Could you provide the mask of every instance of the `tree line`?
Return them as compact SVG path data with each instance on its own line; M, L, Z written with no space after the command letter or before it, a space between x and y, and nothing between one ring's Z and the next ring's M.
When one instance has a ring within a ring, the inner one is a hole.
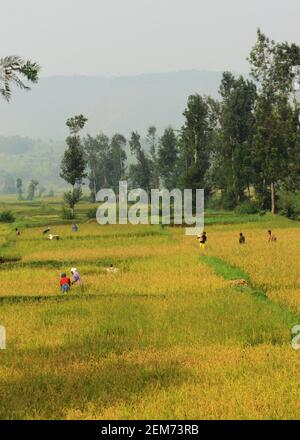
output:
M101 188L110 187L117 190L119 180L128 179L129 186L143 188L149 193L152 188L205 188L206 198L214 198L220 207L232 209L244 203L253 203L262 210L270 209L274 214L277 209L278 191L294 192L300 189L300 147L299 106L293 92L293 66L300 65L300 47L293 43L275 43L258 30L257 39L249 55L250 76L236 76L230 72L224 72L219 89L219 99L197 94L189 96L184 114L184 125L177 131L168 126L160 137L154 125L149 127L144 143L138 131L133 131L128 142L122 134L116 134L110 138L103 134L81 138L79 133L87 121L82 114L67 121L71 133L67 140L67 148L61 165L61 176L72 185L72 190L64 196L72 210L81 196L81 186L84 179L88 179L92 200ZM125 149L127 142L135 161L128 166Z

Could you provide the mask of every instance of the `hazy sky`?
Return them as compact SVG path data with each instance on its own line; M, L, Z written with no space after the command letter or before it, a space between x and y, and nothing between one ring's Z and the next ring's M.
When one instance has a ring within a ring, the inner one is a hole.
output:
M273 39L300 42L300 0L83 0L0 0L1 22L0 31L1 51L0 55L17 54L37 60L43 67L42 75L71 74L108 75L123 75L192 69L205 70L230 70L244 72L248 70L247 63L245 59L256 37L257 26Z

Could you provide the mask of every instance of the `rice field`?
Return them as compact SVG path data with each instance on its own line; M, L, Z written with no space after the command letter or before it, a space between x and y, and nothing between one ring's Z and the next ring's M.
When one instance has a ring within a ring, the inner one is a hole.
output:
M7 328L7 350L0 350L0 419L295 419L299 418L300 366L300 352L291 348L291 328L300 322L300 289L299 268L300 230L297 224L281 218L274 220L268 217L262 221L222 224L215 221L207 224L208 242L206 249L201 250L195 237L185 237L183 228L152 226L100 226L94 222L80 223L78 233L71 233L71 225L53 224L50 231L61 236L60 241L49 241L42 235L42 226L23 228L20 237L16 237L12 226L0 225L1 257L16 259L0 264L0 324ZM71 266L77 268L83 280L83 287L74 287L65 297L59 292L59 281L61 272L70 273ZM245 287L235 287L230 280L244 276L249 284ZM275 243L267 243L267 229L273 228L279 240ZM246 237L245 247L237 243L241 227ZM119 270L115 273L106 272L111 263ZM223 264L223 274L218 269L218 260Z

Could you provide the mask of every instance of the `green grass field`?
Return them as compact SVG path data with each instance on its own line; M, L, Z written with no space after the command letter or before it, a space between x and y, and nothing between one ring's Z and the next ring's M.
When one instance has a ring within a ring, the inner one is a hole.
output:
M0 224L0 324L7 330L7 348L0 351L0 369L1 419L220 419L295 419L299 418L300 352L291 347L291 328L300 322L300 283L299 274L300 224L278 216L240 216L227 212L208 212L206 217L207 249L201 250L195 237L185 237L183 228L152 226L100 226L95 222L86 222L86 213L92 206L86 202L79 205L79 233L71 233L71 226L60 220L61 207L58 199L30 204L7 198L0 203L0 209L10 209L17 215L16 224ZM61 272L76 266L84 280L84 287L74 287L66 297L61 294L58 285ZM56 242L46 240L42 233L43 225L48 225L63 239ZM267 243L266 232L271 227L278 237L278 243ZM246 246L238 245L238 234L242 228L246 236ZM237 287L231 282L240 278L247 280L247 287ZM107 273L106 268L112 263L120 270L116 273ZM15 226L21 227L21 237L16 237L14 231Z

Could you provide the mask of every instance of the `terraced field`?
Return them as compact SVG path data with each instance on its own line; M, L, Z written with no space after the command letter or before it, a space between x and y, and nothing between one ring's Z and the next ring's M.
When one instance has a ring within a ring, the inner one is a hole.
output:
M162 228L158 226L100 226L95 223L80 224L78 233L72 233L70 225L52 225L52 230L63 238L59 241L47 241L43 235L41 226L22 229L21 237L16 237L11 226L5 225L0 230L1 257L19 260L5 262L0 265L0 323L7 329L7 349L0 351L0 418L62 418L181 418L194 419L259 418L298 418L300 382L299 376L300 352L291 348L291 328L300 322L299 279L300 230L296 224L280 218L272 223L267 218L262 221L222 224L214 221L207 225L208 243L206 250L200 250L194 237L185 237L183 228ZM61 295L58 285L61 272L76 266L85 282L83 288L74 286L67 296ZM267 243L266 230L275 225L278 243ZM244 277L248 284L244 287L235 287L230 280ZM241 226L246 236L246 245L242 247L237 242ZM106 268L112 263L120 270L116 273L107 273Z

